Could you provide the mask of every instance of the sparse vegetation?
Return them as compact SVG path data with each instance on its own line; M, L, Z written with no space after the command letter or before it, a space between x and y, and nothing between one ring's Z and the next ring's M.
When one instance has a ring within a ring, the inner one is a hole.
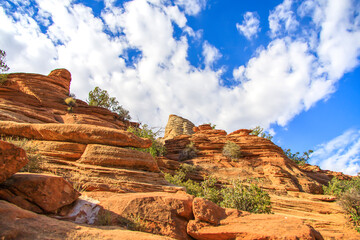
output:
M107 91L105 90L100 89L99 87L95 87L94 90L90 91L88 96L87 103L91 106L96 106L106 108L115 113L116 113L120 120L130 120L131 118L129 111L123 108L116 99L115 97L110 97Z
M227 141L223 148L222 152L223 156L224 156L232 160L233 161L238 161L238 159L242 156L241 151L241 147L235 143L230 141Z
M108 226L112 224L112 216L111 212L107 209L101 209L98 214L97 217L97 224L101 226Z
M160 129L156 131L154 131L146 124L142 125L141 124L139 128L138 128L130 126L127 130L128 131L134 134L139 137L145 138L149 138L152 142L152 146L148 149L144 149L136 148L136 150L147 152L149 152L153 157L162 156L166 153L166 149L163 143L156 139L160 132Z
M271 205L270 198L269 194L262 190L255 184L246 185L242 183L238 180L233 181L230 187L224 188L221 191L223 199L220 205L227 208L235 208L239 210L247 211L255 213L271 213Z
M360 178L359 176L349 180L341 180L334 178L329 182L328 186L323 186L325 194L336 195L339 199L339 204L345 211L350 217L350 220L353 224L356 230L360 233Z
M311 153L313 153L313 150L309 150L305 152L303 152L303 155L300 155L299 151L294 154L292 153L290 149L283 149L283 150L285 154L289 159L293 161L299 165L303 165L307 163L310 158Z
M73 107L77 106L76 105L76 99L72 97L69 97L64 100L64 101L68 106L67 110L68 112L72 112L73 111Z
M250 129L253 131L249 134L252 135L253 135L268 139L268 140L272 140L273 136L269 133L265 132L264 129L259 126L254 127L256 128Z
M7 80L8 74L0 74L0 85L3 85Z
M192 142L191 142L180 152L179 157L179 161L182 161L190 159L197 157L198 150L195 148L195 144Z
M43 159L42 158L41 154L37 153L36 154L37 148L33 146L29 140L25 138L14 137L10 136L1 136L1 140L12 143L13 144L25 150L28 160L29 160L28 164L21 169L20 172L33 172L31 173L42 172L41 167Z
M126 217L119 216L118 220L119 224L124 226L128 229L134 231L143 231L143 233L146 229L146 221L142 219L139 213L137 214L132 214Z
M235 208L239 210L247 211L255 213L271 213L271 206L269 194L259 188L256 184L250 183L250 185L245 185L239 180L232 182L231 186L227 187L219 187L215 185L218 181L215 177L207 176L202 183L198 183L186 178L187 171L188 167L184 163L175 173L175 175L165 173L165 179L172 184L180 186L184 186L189 194L207 199L223 207L231 208Z
M9 70L9 68L5 61L6 56L6 52L5 51L0 49L0 70L1 72L5 72Z

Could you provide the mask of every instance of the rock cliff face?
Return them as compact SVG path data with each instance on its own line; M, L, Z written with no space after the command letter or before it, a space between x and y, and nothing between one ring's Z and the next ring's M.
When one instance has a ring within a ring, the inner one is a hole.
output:
M175 115L170 115L168 121L168 122L165 128L165 132L164 139L170 139L180 135L190 135L194 133L193 128L195 126L193 123L186 119Z

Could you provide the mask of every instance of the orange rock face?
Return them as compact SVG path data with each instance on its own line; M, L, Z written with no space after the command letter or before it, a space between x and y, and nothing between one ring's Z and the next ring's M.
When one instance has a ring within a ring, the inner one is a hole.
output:
M27 159L25 151L8 142L0 141L0 183L4 182L7 179L17 172L28 163L28 159Z
M113 146L147 148L151 146L151 140L149 139L140 138L129 132L121 130L103 127L98 127L85 124L32 124L3 121L0 127L0 133L5 135L25 137L25 138L32 139L52 141L64 141L87 144L101 144Z
M80 195L77 191L73 189L72 185L59 176L39 174L21 173L17 173L0 185L0 199L6 200L26 209L40 213L45 212L49 213L49 212L53 213L58 209L75 201Z
M167 149L167 159L178 160L179 154L191 141L199 151L196 158L184 162L192 164L201 168L200 174L205 175L209 173L221 180L229 181L233 179L244 179L255 178L259 179L262 187L269 189L285 191L303 191L313 193L322 193L322 186L317 180L304 172L292 161L287 158L282 149L271 142L270 140L256 136L249 135L250 130L242 129L227 135L225 131L213 129L208 125L201 125L195 129L195 134L178 136L172 139L166 140L165 145ZM232 161L221 154L223 147L227 141L233 142L240 146L242 157L237 161Z

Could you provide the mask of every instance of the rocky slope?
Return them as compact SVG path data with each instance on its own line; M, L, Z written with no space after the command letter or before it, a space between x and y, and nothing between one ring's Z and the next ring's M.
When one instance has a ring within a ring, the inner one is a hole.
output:
M126 131L128 126L138 124L119 120L116 114L102 108L90 106L78 99L72 112L68 112L64 100L69 97L71 74L65 69L51 71L48 76L20 73L8 75L8 79L0 88L0 135L15 143L20 142L33 153L42 156L37 170L48 174L17 173L28 161L23 150L11 144L0 141L0 238L11 239L198 239L311 239L334 238L355 239L360 235L351 229L342 229L344 215L334 202L324 202L332 198L319 195L322 191L321 185L327 183L335 173L324 171L311 166L300 168L286 157L280 148L267 139L249 135L249 130L241 130L228 134L222 130L216 130L207 125L196 127L188 120L171 114L166 128L165 145L168 151L166 156L155 159L149 154L131 148L149 148L151 142ZM197 170L187 176L198 181L211 174L225 184L232 179L260 179L261 187L271 192L275 215L253 215L246 212L221 208L212 203L185 193L184 188L171 185L165 180L163 172L174 172L183 162L195 165ZM242 149L243 157L235 163L221 155L222 147L228 141L236 142ZM197 158L179 162L179 154L191 141L199 151ZM127 228L154 233L158 235L125 230ZM113 227L100 227L105 222ZM64 222L59 218L77 222ZM79 190L83 195L79 199Z

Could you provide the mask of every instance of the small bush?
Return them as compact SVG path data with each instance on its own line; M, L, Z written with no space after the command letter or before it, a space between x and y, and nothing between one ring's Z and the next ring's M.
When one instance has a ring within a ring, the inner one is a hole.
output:
M340 196L351 189L355 189L360 190L360 177L353 178L352 180L339 180L339 179L335 177L331 179L331 180L328 184L328 186L323 185L324 194L339 196Z
M240 146L233 142L229 141L227 141L223 148L222 152L223 156L224 156L232 160L233 161L238 161L238 159L242 156L241 151L241 150Z
M146 224L147 222L141 218L140 214L139 213L137 214L132 214L126 217L119 216L118 220L119 224L124 226L128 229L134 231L141 231L145 232L146 230Z
M351 220L354 225L356 230L360 233L360 189L352 188L351 188L342 195L341 196L339 202L340 206L346 211L346 213L350 215Z
M151 140L152 141L152 145L150 148L146 149L136 148L132 148L139 151L148 152L154 157L161 156L165 155L166 151L166 149L163 143L156 139L156 138L160 132L160 130L156 131L154 131L146 124L142 125L141 124L141 128L136 128L131 126L126 130L128 131L139 137L143 138L147 138Z
M68 112L72 112L73 111L73 107L77 106L76 105L76 99L73 98L73 97L69 97L64 100L64 101L68 106L67 110Z
M3 85L7 80L8 74L0 74L0 85Z
M97 217L97 224L101 226L108 226L112 224L112 215L110 211L106 209L101 209L98 214Z
M250 184L249 186L243 184L238 180L232 182L232 186L225 188L221 190L223 200L220 205L227 208L235 208L239 210L252 212L253 213L271 213L271 206L270 197L267 192L261 190L258 186L254 184Z
M198 150L195 147L193 142L191 142L180 152L179 157L179 161L182 161L192 159L196 157L197 157Z

